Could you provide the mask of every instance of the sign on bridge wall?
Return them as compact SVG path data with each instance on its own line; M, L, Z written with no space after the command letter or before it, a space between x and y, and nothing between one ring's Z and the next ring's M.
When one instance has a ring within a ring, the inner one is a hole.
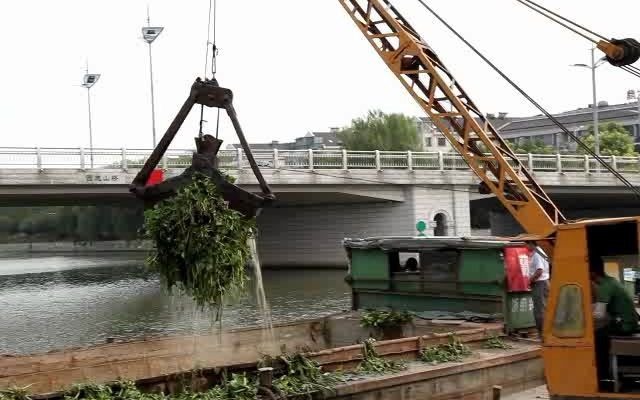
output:
M85 174L85 181L88 183L96 183L100 184L107 183L123 183L120 176L116 174Z

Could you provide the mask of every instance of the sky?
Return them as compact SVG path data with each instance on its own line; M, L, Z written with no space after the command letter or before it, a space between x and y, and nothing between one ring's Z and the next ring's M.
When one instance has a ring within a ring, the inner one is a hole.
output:
M91 91L94 147L135 149L152 147L148 45L142 40L141 29L146 23L146 10L149 5L152 24L166 27L153 46L153 57L157 134L160 138L186 98L195 78L204 74L209 0L172 1L168 0L25 0L0 2L0 146L89 147L87 90L80 86L87 59L90 72L103 74ZM234 90L234 104L249 142L289 141L310 131L325 131L332 127L342 127L372 109L420 116L424 115L360 33L337 0L218 0L217 43L220 50L217 77L221 85ZM426 0L438 12L546 108L555 113L591 104L591 71L569 65L590 62L590 42L530 11L514 0ZM534 115L539 113L414 0L394 0L394 4L438 54L484 113L508 112L510 116ZM640 37L640 2L625 0L596 1L592 0L538 0L542 4L608 37ZM628 89L640 89L640 79L606 64L598 69L598 100L623 104ZM191 148L198 131L199 109L193 110L171 148ZM220 135L227 145L238 140L223 114ZM215 110L205 110L205 133L215 133Z

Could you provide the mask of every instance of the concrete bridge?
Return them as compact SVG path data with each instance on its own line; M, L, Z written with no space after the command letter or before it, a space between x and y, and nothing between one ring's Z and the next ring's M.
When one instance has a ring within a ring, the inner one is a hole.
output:
M431 233L445 235L469 235L471 231L470 213L473 207L491 209L494 222L516 229L491 197L477 194L477 180L459 155L444 153L316 151L254 152L265 178L271 185L279 200L275 206L264 211L258 220L261 232L260 249L265 265L285 266L289 263L300 265L302 259L308 266L328 266L345 264L339 241L348 236L407 235L414 234L417 220L431 221ZM128 185L151 150L95 149L92 153L81 149L0 149L0 205L92 204L110 202L135 202L128 190ZM522 159L553 198L562 206L578 199L583 207L600 208L604 199L610 207L627 208L634 203L627 190L611 175L597 170L595 161L582 156L550 155L523 155ZM259 191L257 183L241 152L221 151L221 167L237 178L237 183L251 191ZM190 163L191 150L175 150L169 152L162 163L166 176L176 176ZM608 159L635 184L640 184L640 159L634 157L614 158Z

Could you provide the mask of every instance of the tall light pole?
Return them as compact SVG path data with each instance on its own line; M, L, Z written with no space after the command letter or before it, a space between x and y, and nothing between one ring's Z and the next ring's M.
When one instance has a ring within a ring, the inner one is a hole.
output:
M596 68L602 65L606 61L606 57L600 58L597 62L595 59L595 47L591 47L591 65L581 64L574 64L571 66L577 67L581 67L591 69L592 74L593 114L594 140L595 138L595 151L596 155L600 155L600 146L598 113L598 109L596 87Z
M86 88L87 90L88 111L89 129L90 155L90 163L92 169L94 165L93 146L92 124L91 111L91 103L90 90L100 78L101 74L90 74L88 71L88 65L83 80L82 86Z
M160 35L164 28L162 27L151 27L150 24L149 10L147 7L147 26L142 28L143 39L148 43L149 47L149 58L150 80L151 104L152 129L153 141L153 146L155 149L156 143L155 111L154 96L154 83L153 78L152 55L152 50L151 45L156 38Z

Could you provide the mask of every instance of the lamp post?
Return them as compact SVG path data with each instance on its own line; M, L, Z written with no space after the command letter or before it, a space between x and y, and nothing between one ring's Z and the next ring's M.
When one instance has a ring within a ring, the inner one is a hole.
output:
M591 47L591 65L583 64L574 64L571 66L591 69L592 75L593 115L594 136L595 142L595 151L596 155L600 155L600 140L599 136L598 115L598 109L596 87L596 68L602 65L606 61L606 57L602 57L597 62L595 59L595 47Z
M156 38L160 35L164 28L162 27L151 27L150 24L149 10L147 8L147 26L142 28L143 39L148 43L149 47L149 59L150 81L151 105L152 130L153 142L153 146L155 149L156 143L155 111L154 96L154 83L153 78L152 55L152 50L151 45Z
M88 66L86 72L84 76L82 86L86 88L87 90L88 111L89 129L90 155L90 163L92 169L94 165L92 129L91 107L91 103L90 90L100 78L101 74L92 74L88 73Z

